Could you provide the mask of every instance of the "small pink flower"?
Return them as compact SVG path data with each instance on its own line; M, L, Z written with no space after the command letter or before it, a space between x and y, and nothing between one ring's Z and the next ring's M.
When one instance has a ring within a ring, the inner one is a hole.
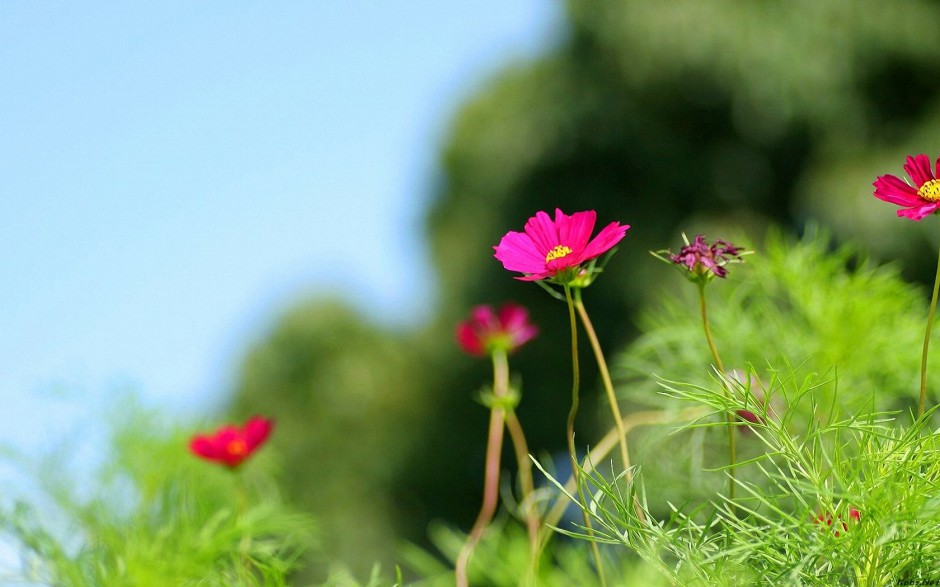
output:
M923 154L912 157L908 155L904 168L912 181L913 185L894 175L886 175L880 176L872 183L875 188L874 197L902 207L896 212L899 217L903 216L918 221L937 211L940 205L940 158L936 161L936 165L932 170L929 157Z
M197 435L192 438L189 446L192 453L197 456L208 461L218 462L230 468L235 468L252 455L267 439L273 428L273 421L259 416L253 416L242 428L231 425L223 426L213 433L208 435Z
M459 344L464 351L473 356L485 356L497 350L512 352L536 336L539 330L530 323L527 310L519 305L508 303L502 306L497 313L492 306L482 305L475 307L472 311L469 319L459 323L456 330L456 337Z
M507 270L526 274L516 279L527 281L551 279L561 283L571 283L579 274L581 264L596 258L614 247L624 236L629 226L613 222L602 229L594 239L589 241L596 222L596 212L592 210L574 213L570 217L557 208L553 221L546 212L540 211L527 221L523 232L509 231L495 248L495 256Z
M725 265L734 262L739 262L743 249L723 240L717 240L710 245L706 242L703 235L697 235L692 243L688 243L680 249L678 255L667 251L669 261L688 270L687 274L692 280L709 279L713 276L723 278L728 274Z

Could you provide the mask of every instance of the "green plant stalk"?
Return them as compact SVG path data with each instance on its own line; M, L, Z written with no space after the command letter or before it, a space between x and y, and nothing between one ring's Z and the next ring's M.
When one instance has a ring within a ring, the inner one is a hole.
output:
M638 427L689 421L705 416L709 410L702 407L695 407L674 412L666 410L656 410L636 412L625 417L622 421L622 428L626 434ZM582 469L584 473L589 474L594 471L594 463L601 461L615 448L620 431L615 427L608 432L589 452ZM568 505L567 500L562 495L546 514L544 521L546 528L556 525L561 518ZM576 479L573 474L564 485L566 491L573 493L576 488ZM540 548L544 550L553 533L548 530L542 540ZM644 519L638 516L639 521Z
M516 413L512 410L508 410L506 414L506 427L510 435L517 461L519 473L519 478L522 494L520 504L525 519L530 545L530 572L533 578L537 575L539 552L539 534L540 524L539 513L534 501L534 484L532 470L532 462L529 457L529 452L524 433Z
M878 563L881 549L880 545L876 545L872 550L866 554L865 561L865 573L858 584L867 587L879 587L884 584L884 579L881 575Z
M607 398L613 417L615 427L619 435L618 444L627 480L632 481L632 475L626 437L622 422L622 418L607 365L595 331L581 298L581 292L579 288L574 295L574 304L591 345L596 359Z
M496 399L491 409L487 444L483 499L480 511L468 536L458 555L455 566L456 587L468 587L468 567L470 559L485 530L492 520L498 504L499 490L500 461L505 420L505 410L500 404L499 399L504 398L508 395L508 364L504 353L501 361L497 360L494 352L493 362L494 366L494 376L493 393Z
M729 465L729 489L728 494L729 500L734 501L735 497L735 474L736 454L735 421L733 412L727 411L726 415L728 435ZM705 336L716 366L723 378L725 374L725 370L712 337L706 308L705 285L702 281L698 283L701 314ZM727 384L723 383L723 390L726 399L731 400Z
M940 251L938 251L938 263L929 311L923 345L920 375L920 391L917 416L919 420L923 415L925 411L927 383L927 364L929 343L938 297L938 290L940 290Z
M507 404L505 411L505 424L513 446L518 467L520 484L522 493L520 503L525 520L530 543L530 559L529 578L533 584L537 575L539 551L538 546L540 522L538 510L534 501L534 484L532 470L532 462L529 456L529 450L522 426L511 404ZM501 394L498 398L507 396L510 391L508 357L506 351L498 350L492 353L494 379L499 378L500 382L494 388L494 394Z
M624 470L624 475L628 484L632 485L633 477L628 448L628 443L623 421L607 364L597 336L582 300L580 289L577 289L574 297L575 305L595 356L614 421L614 425L617 432L617 439ZM635 498L635 508L637 515L641 521L645 518L639 503Z
M572 365L573 380L572 387L572 402L567 421L566 434L572 471L577 487L585 528L589 536L593 536L593 531L582 484L580 481L579 466L574 438L574 427L579 405L580 372L579 368L577 322L575 312L575 307L570 287L565 284L564 289L566 301L568 305L571 335ZM602 587L606 587L606 581L599 549L595 541L591 540L591 547L599 580Z
M244 524L248 509L247 489L243 471L240 469L232 471L235 477L236 507L236 525ZM238 569L238 575L243 578L249 578L253 576L250 552L252 539L250 531L246 528L240 541L239 546L239 553L240 565Z

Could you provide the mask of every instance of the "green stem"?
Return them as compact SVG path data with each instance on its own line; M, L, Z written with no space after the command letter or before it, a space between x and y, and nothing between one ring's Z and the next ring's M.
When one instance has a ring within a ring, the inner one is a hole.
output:
M928 317L922 352L920 387L920 392L917 416L919 420L923 415L925 411L927 383L927 363L929 343L938 296L938 289L940 289L940 251L938 251L938 263L937 268Z
M735 420L733 411L727 409L726 418L727 422L729 455L729 489L728 496L732 502L735 498L735 475L736 453ZM705 292L705 283L698 283L702 321L707 342L710 349L717 369L723 378L725 374L725 370L713 340L707 314ZM723 384L724 397L730 401L730 393L727 385Z
M573 379L572 388L572 404L569 412L566 429L566 435L573 475L576 483L584 524L589 537L599 579L602 587L606 587L606 582L599 550L597 544L593 539L593 532L587 504L584 494L584 489L580 479L579 466L574 438L574 427L579 405L580 370L579 366L577 324L574 306L570 286L564 285L565 298L569 309L569 318L571 334L572 364Z
M574 302L582 323L591 345L596 359L618 436L618 444L623 465L625 478L628 484L632 484L633 477L627 442L627 437L618 403L607 364L597 336L582 300L580 288L575 291ZM638 500L634 505L638 517L642 520L644 516Z
M538 509L534 501L534 484L532 470L532 465L526 440L521 424L516 414L512 409L506 412L506 427L509 432L517 460L521 490L521 497L520 504L525 520L530 543L530 572L533 577L537 574L539 551L539 536L540 522Z
M246 483L242 471L239 469L234 471L235 478L236 508L236 526L246 525L241 529L242 535L239 545L239 553L240 565L237 572L240 577L247 579L253 575L251 560L249 555L251 548L252 537L250 532L247 527L246 517L248 509L248 504Z
M486 456L483 501L479 514L458 556L455 567L456 587L468 587L468 567L470 559L485 530L492 520L498 504L500 464L505 416L505 411L498 400L508 395L508 363L503 352L501 360L497 359L497 352L493 354L494 373L493 393L496 398L490 413L490 417Z
M629 454L627 449L626 436L623 429L622 418L607 365L595 331L582 301L580 289L577 289L574 296L574 304L591 345L597 362L603 384L614 420L615 426L619 435L618 443L622 460L628 480L632 479Z
M663 410L636 412L624 418L623 423L623 429L628 433L633 429L637 427L688 421L703 417L707 413L704 407L696 407L674 412ZM620 432L615 427L607 433L590 451L585 461L584 472L589 473L594 470L593 464L603 460L613 450L617 443L616 439ZM557 524L568 505L567 501L563 496L558 499L545 515L544 526L547 530L542 538L540 549L545 549L553 534L549 529ZM574 475L566 481L564 487L569 493L574 491L576 483ZM644 519L638 516L638 522Z
M513 446L517 462L521 492L520 506L525 520L530 543L530 555L529 582L534 584L537 573L539 552L538 546L540 522L538 509L534 501L534 485L532 469L532 462L529 456L529 450L522 426L513 408L509 407L505 413L505 424ZM498 350L493 353L494 379L499 378L499 382L494 388L494 394L498 397L505 397L509 392L509 370L507 352Z

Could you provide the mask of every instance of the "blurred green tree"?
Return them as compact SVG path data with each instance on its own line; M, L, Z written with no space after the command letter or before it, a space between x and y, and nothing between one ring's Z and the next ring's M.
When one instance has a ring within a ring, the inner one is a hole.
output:
M421 394L430 388L415 376L420 360L402 338L369 325L339 301L304 301L286 313L244 361L234 408L237 413L262 413L276 420L276 433L271 438L283 460L279 479L291 501L316 515L322 526L328 560L349 561L359 570L366 569L378 558L389 559L406 512L389 493L402 473L405 459L422 437L412 433L426 416Z

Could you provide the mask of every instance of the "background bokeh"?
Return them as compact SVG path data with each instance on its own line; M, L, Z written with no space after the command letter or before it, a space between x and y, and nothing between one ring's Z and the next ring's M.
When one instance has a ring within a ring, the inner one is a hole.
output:
M285 228L269 216L265 197L248 200L249 217L272 225L271 235L301 239L312 248L290 261L310 285L369 281L355 257L382 224L422 237L419 247L392 250L382 263L390 283L423 284L399 298L385 298L389 313L366 312L347 291L299 299L278 316L252 319L250 349L226 355L238 364L221 403L233 418L264 411L280 422L273 443L281 457L281 482L288 497L317 515L331 539L312 573L339 561L363 571L375 560L393 561L399 540L424 542L428 523L437 518L468 528L478 504L486 413L471 397L487 377L487 364L461 356L451 341L454 325L475 304L513 300L529 307L543 334L514 358L513 368L522 375L524 397L519 409L533 452L563 451L568 382L557 374L567 363L564 339L567 318L558 303L536 287L513 280L491 256L492 247L507 230L518 230L537 209L597 210L600 223L618 220L633 226L603 276L584 296L605 349L618 351L637 334L637 311L656 294L666 271L647 251L678 245L681 232L743 235L756 250L768 225L799 233L810 221L829 227L834 240L854 240L877 260L899 260L908 279L930 280L939 233L930 221L915 223L895 218L892 207L871 197L873 178L884 173L900 174L905 154L924 152L936 157L940 115L940 39L923 32L940 21L940 7L931 1L725 1L581 0L561 4L536 51L492 68L490 77L461 94L452 112L441 108L439 151L421 182L410 183L409 203L422 220L411 224L394 215L373 226L360 225L354 234L332 238L320 216L318 204L284 211ZM261 155L309 176L308 163L330 164L302 149L285 163L277 155L284 142L257 130L241 154L245 162ZM391 93L381 80L371 87L324 86L318 95L381 103L383 120L397 120ZM286 174L211 187L222 201L245 186L275 194L298 188L297 176ZM325 151L377 129L318 134L313 126L287 125ZM586 368L587 404L579 434L595 437L604 413L590 409L596 386ZM205 130L180 137L179 165L197 165ZM382 156L352 149L347 155L362 179L386 163ZM249 89L266 92L263 73L295 71L277 59L259 59ZM349 52L369 47L369 32L353 26L335 33ZM230 242L243 244L242 257L270 242L263 235L246 244L235 229ZM356 75L341 51L332 54L339 78ZM431 278L415 277L414 255L430 259ZM245 97L240 112L248 120L282 111L257 112ZM343 201L349 195L344 184L317 192ZM205 98L207 115L227 92L216 87L215 99ZM15 164L24 147L10 147L3 158ZM35 181L66 181L67 174L51 172ZM228 40L234 46L251 45L250 36ZM241 27L249 35L257 26L247 17ZM108 164L134 177L119 159ZM436 24L427 21L420 29L431 34ZM357 216L359 207L335 213ZM420 313L423 321L400 320ZM78 142L76 128L65 135Z

